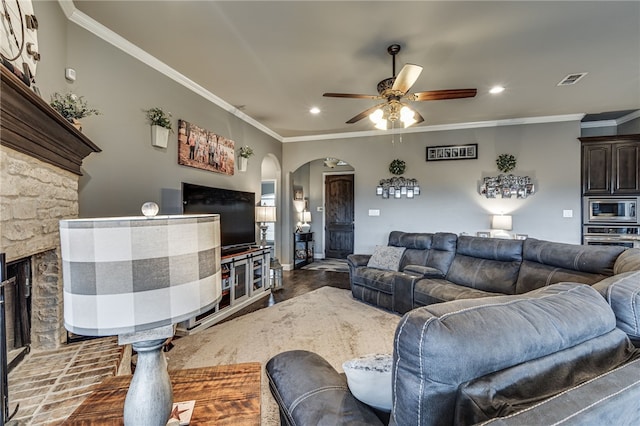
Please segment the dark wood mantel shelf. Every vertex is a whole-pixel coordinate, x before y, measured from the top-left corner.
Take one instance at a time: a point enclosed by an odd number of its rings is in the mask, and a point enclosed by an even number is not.
[[[82,176],[81,168],[83,159],[93,152],[98,152],[102,150],[54,110],[42,99],[4,67],[0,67],[1,72],[0,109],[0,143],[15,150],[74,173]]]

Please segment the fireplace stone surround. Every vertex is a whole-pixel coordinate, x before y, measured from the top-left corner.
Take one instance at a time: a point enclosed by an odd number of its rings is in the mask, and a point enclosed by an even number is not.
[[[6,253],[7,263],[22,259],[29,258],[31,263],[31,346],[35,349],[54,349],[66,342],[66,332],[63,325],[62,271],[59,241],[59,219],[78,218],[78,185],[83,159],[91,153],[102,151],[5,68],[0,66],[2,80],[0,104],[0,252]]]

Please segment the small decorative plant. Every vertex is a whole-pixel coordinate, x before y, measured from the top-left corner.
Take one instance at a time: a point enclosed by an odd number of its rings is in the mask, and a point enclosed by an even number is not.
[[[396,159],[391,162],[389,166],[389,170],[392,174],[397,175],[402,175],[404,172],[406,168],[406,164],[403,160],[397,159]]]
[[[499,171],[504,172],[502,173],[507,173],[512,170],[516,167],[516,159],[513,155],[509,154],[501,154],[496,158],[496,163]]]
[[[253,155],[254,153],[253,149],[247,145],[239,148],[239,156],[247,159]]]
[[[171,116],[172,116],[170,112],[165,113],[162,108],[155,107],[147,110],[144,110],[146,117],[149,121],[151,125],[156,125],[168,129],[172,132]]]
[[[88,106],[83,96],[78,96],[72,93],[69,93],[62,95],[56,92],[51,97],[50,106],[54,109],[70,122],[93,115],[100,115],[99,111]]]

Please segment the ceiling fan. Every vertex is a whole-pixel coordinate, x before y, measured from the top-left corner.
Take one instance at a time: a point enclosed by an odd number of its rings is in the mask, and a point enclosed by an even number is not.
[[[347,124],[355,123],[368,116],[375,123],[377,128],[386,129],[389,121],[392,125],[399,119],[406,127],[425,120],[417,111],[412,110],[404,101],[424,101],[456,99],[474,97],[478,89],[463,89],[437,90],[409,93],[410,89],[417,80],[423,69],[420,65],[406,64],[396,76],[395,56],[401,51],[401,45],[393,44],[387,48],[387,52],[392,56],[393,77],[380,81],[377,86],[378,95],[339,93],[324,93],[323,96],[330,97],[364,99],[384,99],[384,102],[367,109],[347,121]]]

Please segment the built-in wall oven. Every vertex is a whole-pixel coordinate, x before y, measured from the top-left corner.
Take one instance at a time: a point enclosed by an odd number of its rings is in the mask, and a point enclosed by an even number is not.
[[[583,214],[584,214],[583,221],[584,225],[591,224],[636,224],[640,225],[637,208],[638,204],[638,197],[616,197],[604,198],[584,197]]]
[[[624,226],[602,225],[590,225],[588,224],[583,226],[583,244],[588,245],[607,245],[620,246],[630,248],[640,248],[640,226]]]

